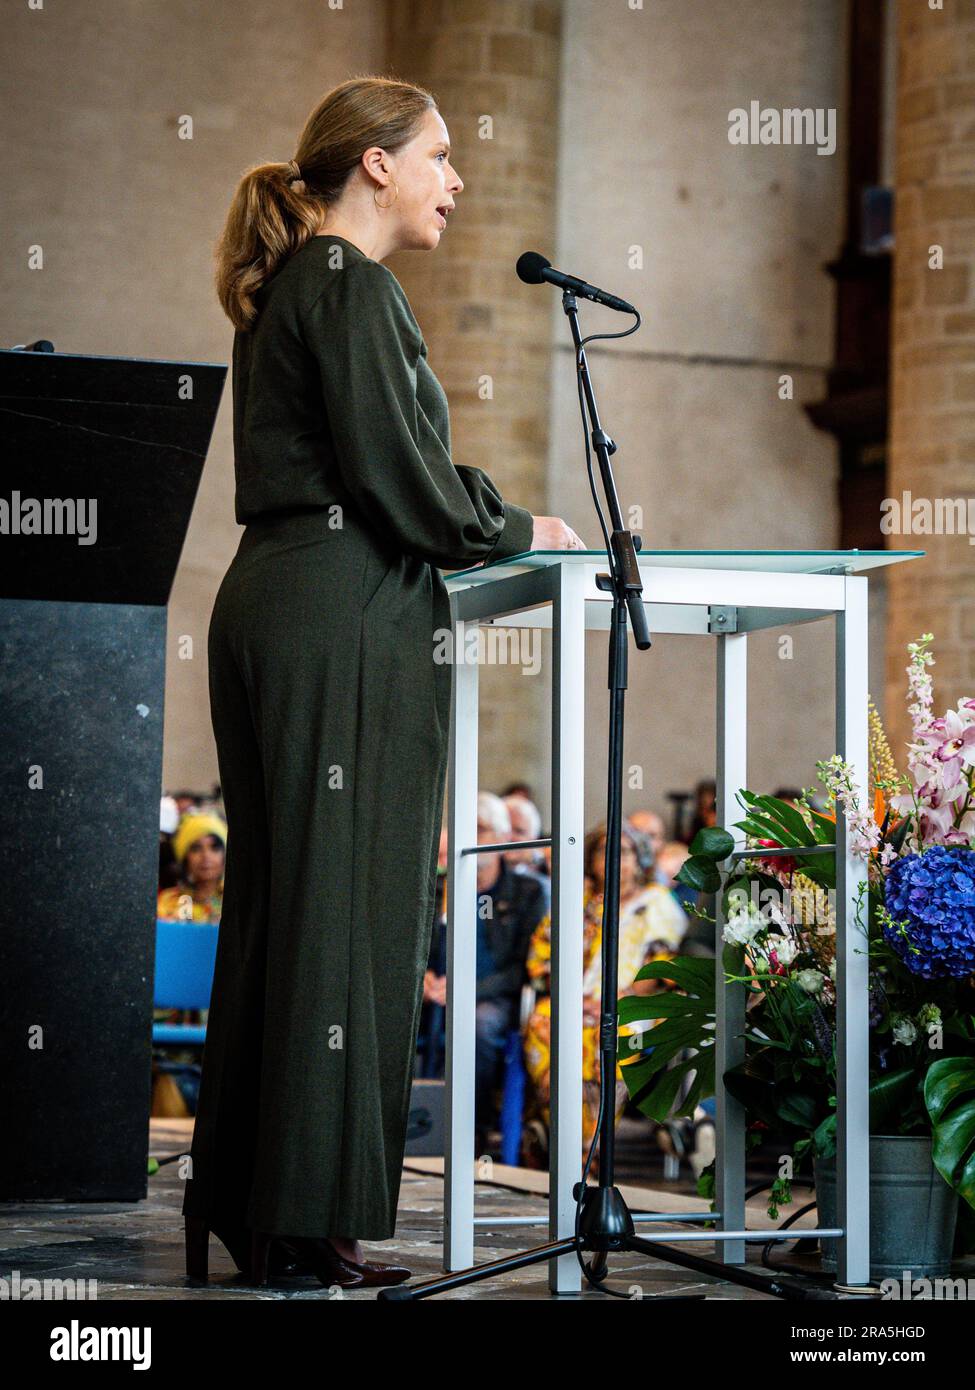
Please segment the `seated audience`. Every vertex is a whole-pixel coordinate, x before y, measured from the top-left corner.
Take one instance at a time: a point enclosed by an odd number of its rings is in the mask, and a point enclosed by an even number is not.
[[[172,849],[179,871],[179,878],[175,886],[161,889],[157,899],[157,917],[168,920],[203,922],[220,922],[227,829],[224,819],[214,813],[191,813],[183,816],[172,837]]]
[[[166,920],[201,923],[219,923],[222,903],[227,825],[217,813],[192,810],[182,816],[170,838],[171,852],[178,873],[175,885],[161,886],[157,898],[157,917]],[[199,1050],[197,1046],[177,1049],[169,1048],[153,1062],[152,1114],[158,1116],[184,1116],[194,1113],[199,1081]],[[153,1023],[206,1025],[208,1009],[184,1009],[169,1006],[153,1009]],[[170,808],[164,805],[161,825],[166,825]]]
[[[533,872],[518,872],[507,864],[501,851],[478,855],[476,887],[476,999],[475,1122],[478,1153],[483,1151],[496,1120],[495,1092],[509,1033],[517,1026],[521,991],[526,979],[526,957],[532,933],[547,913],[547,899],[541,881]],[[479,793],[477,809],[477,839],[480,844],[500,843],[511,838],[511,819],[504,801],[490,792]],[[436,928],[424,984],[424,1001],[445,1004],[446,945],[444,925]]]
[[[636,834],[624,823],[620,862],[619,995],[656,993],[656,981],[634,981],[639,969],[651,960],[671,957],[678,949],[688,927],[687,917],[667,887],[652,881],[652,870],[641,869]],[[601,944],[604,889],[606,834],[604,825],[589,833],[584,846],[583,949],[583,1151],[588,1151],[598,1117],[600,1066],[598,1047],[601,986]],[[543,1165],[549,1124],[551,1016],[550,983],[551,953],[551,919],[547,915],[532,936],[527,965],[529,977],[540,993],[525,1034],[525,1065],[534,1086],[534,1115],[529,1126],[535,1149],[529,1161]],[[618,1065],[616,1069],[615,1112],[617,1120],[626,1103],[627,1091]]]

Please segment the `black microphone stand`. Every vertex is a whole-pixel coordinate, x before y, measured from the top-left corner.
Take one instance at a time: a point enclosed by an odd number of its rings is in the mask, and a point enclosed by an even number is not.
[[[410,1302],[575,1252],[591,1285],[597,1288],[607,1275],[609,1251],[635,1252],[785,1298],[805,1298],[811,1295],[801,1284],[781,1277],[770,1278],[699,1257],[638,1237],[624,1198],[614,1182],[615,1152],[615,1085],[618,1039],[618,957],[623,760],[624,693],[627,685],[627,611],[639,650],[652,646],[642,596],[642,581],[636,556],[642,542],[624,527],[610,459],[617,446],[601,426],[578,324],[577,296],[567,288],[562,296],[575,347],[578,374],[612,526],[607,549],[609,572],[596,575],[597,587],[613,594],[608,663],[609,709],[607,817],[601,959],[600,1068],[600,1118],[581,1178],[573,1193],[578,1202],[574,1235],[475,1266],[419,1282],[380,1289],[378,1300]],[[704,1294],[652,1295],[652,1302],[698,1301]],[[597,1140],[600,1160],[597,1185],[586,1183]],[[594,500],[605,538],[607,528],[594,490]],[[592,1254],[589,1265],[581,1261],[583,1253]]]

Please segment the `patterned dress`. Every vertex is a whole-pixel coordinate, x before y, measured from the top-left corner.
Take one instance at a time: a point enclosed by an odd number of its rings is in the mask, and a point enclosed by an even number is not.
[[[620,904],[619,955],[619,995],[631,992],[637,973],[649,960],[670,958],[678,949],[688,927],[688,918],[668,888],[654,883]],[[551,1002],[548,992],[551,963],[551,918],[547,914],[533,933],[527,964],[529,979],[543,993],[527,1025],[525,1037],[525,1065],[534,1085],[538,1109],[547,1126],[549,1122],[549,1098]],[[598,1009],[601,993],[601,956],[603,896],[586,883],[583,905],[583,991],[585,1002]],[[598,1048],[598,1024],[583,1023],[583,1145],[588,1148],[598,1116],[600,1068]],[[616,1070],[616,1116],[622,1112],[628,1094],[618,1064]]]
[[[193,897],[192,888],[188,885],[181,883],[175,886],[161,890],[157,897],[157,919],[211,923],[220,923],[222,904],[222,882],[220,890],[204,902],[199,902]]]

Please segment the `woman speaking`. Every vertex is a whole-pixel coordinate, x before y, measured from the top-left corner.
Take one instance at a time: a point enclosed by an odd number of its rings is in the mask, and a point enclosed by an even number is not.
[[[435,661],[436,633],[450,628],[449,600],[440,572],[540,549],[581,548],[580,538],[559,518],[537,516],[503,499],[485,472],[451,462],[448,406],[406,295],[383,259],[398,250],[435,250],[463,184],[451,165],[447,129],[429,92],[398,80],[362,76],[335,87],[311,113],[290,163],[257,165],[238,184],[218,251],[217,290],[235,330],[232,367],[236,521],[246,526],[214,603],[208,647],[211,711],[228,825],[224,899],[185,1204],[187,1275],[206,1281],[208,1233],[220,1237],[240,1270],[258,1285],[282,1270],[315,1274],[326,1286],[359,1287],[401,1282],[410,1270],[366,1261],[359,1240],[386,1240],[394,1233],[424,971],[430,938],[447,753],[451,666]]]

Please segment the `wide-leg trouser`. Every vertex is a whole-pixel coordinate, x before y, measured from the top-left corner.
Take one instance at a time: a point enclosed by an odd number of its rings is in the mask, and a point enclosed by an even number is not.
[[[385,1239],[394,1232],[425,965],[435,909],[436,855],[442,814],[451,668],[434,660],[435,632],[450,619],[441,576],[418,559],[386,553],[350,518],[340,530],[329,529],[326,512],[305,512],[250,523],[217,595],[207,639],[211,709],[228,828],[224,898],[184,1213],[207,1217],[214,1229],[252,1227],[281,1234]]]

